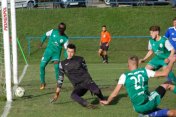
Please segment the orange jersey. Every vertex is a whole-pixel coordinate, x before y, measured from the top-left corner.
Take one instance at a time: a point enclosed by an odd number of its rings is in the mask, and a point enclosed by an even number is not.
[[[102,31],[101,34],[101,43],[109,42],[108,43],[111,41],[111,37],[109,32],[107,30],[106,32]]]

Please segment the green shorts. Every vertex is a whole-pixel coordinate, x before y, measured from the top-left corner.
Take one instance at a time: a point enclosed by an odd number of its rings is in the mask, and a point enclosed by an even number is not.
[[[155,57],[149,61],[148,64],[149,65],[153,67],[155,71],[156,70],[157,70],[161,68],[162,67],[167,66],[167,63],[165,63],[164,59],[160,59],[157,57]]]
[[[43,62],[49,62],[50,60],[53,61],[59,61],[60,59],[61,50],[57,52],[52,51],[50,48],[46,48],[46,49],[41,60]]]
[[[153,93],[152,91],[148,97],[148,100],[145,101],[144,104],[140,105],[134,105],[134,108],[136,112],[141,113],[145,113],[154,109],[156,109],[159,104],[160,104],[161,100],[160,95],[155,91],[153,91]]]

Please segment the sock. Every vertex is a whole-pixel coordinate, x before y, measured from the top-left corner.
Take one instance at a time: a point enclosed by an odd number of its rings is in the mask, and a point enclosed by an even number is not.
[[[105,58],[104,55],[101,54],[101,56],[104,62]]]
[[[108,61],[108,55],[105,55],[105,59],[107,63]]]
[[[168,75],[168,81],[172,81],[175,85],[176,82],[176,79],[174,74],[171,70]]]
[[[58,81],[59,73],[59,64],[54,64],[55,74],[56,81]]]
[[[40,65],[40,80],[41,84],[44,84],[45,82],[45,68],[47,64],[46,62],[41,62]]]
[[[172,92],[176,94],[176,86],[175,86],[173,91]]]

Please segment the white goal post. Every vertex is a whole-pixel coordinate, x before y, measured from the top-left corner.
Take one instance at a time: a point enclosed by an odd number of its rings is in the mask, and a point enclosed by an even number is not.
[[[8,1],[6,0],[1,0],[2,24],[3,43],[4,47],[4,63],[5,79],[5,83],[6,89],[5,87],[6,93],[7,102],[8,101],[12,101],[12,77],[11,73],[13,73],[13,83],[14,85],[18,85],[18,72],[17,55],[17,42],[16,25],[16,19],[15,4],[15,0],[10,0],[10,4],[11,18],[11,36],[9,36],[9,30],[10,30],[9,26],[8,9]],[[10,56],[10,41],[12,41],[12,59]],[[12,66],[11,63],[11,58],[12,60]],[[13,70],[11,69],[12,67],[13,69]]]
[[[8,11],[7,0],[2,0],[1,3],[2,20],[2,25],[3,37],[4,53],[4,61],[5,65],[4,63],[5,69],[5,76],[6,82],[5,80],[6,84],[6,95],[7,101],[12,101],[12,92],[11,88],[12,90],[11,85],[11,71],[10,56],[10,47],[9,43],[10,45],[9,40],[10,40],[9,35],[9,28],[8,15]]]

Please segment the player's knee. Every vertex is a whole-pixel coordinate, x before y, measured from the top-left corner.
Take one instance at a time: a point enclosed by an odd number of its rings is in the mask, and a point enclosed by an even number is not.
[[[168,111],[167,115],[170,117],[176,117],[176,112],[174,111],[170,111],[172,110]]]
[[[54,61],[54,64],[58,64],[59,62],[58,61]]]
[[[165,82],[166,83],[159,85],[161,86],[165,89],[168,90],[169,88],[169,84]]]
[[[74,100],[75,100],[78,95],[74,93],[72,93],[70,97]]]
[[[41,62],[40,65],[40,69],[45,69],[46,63],[45,62]]]

